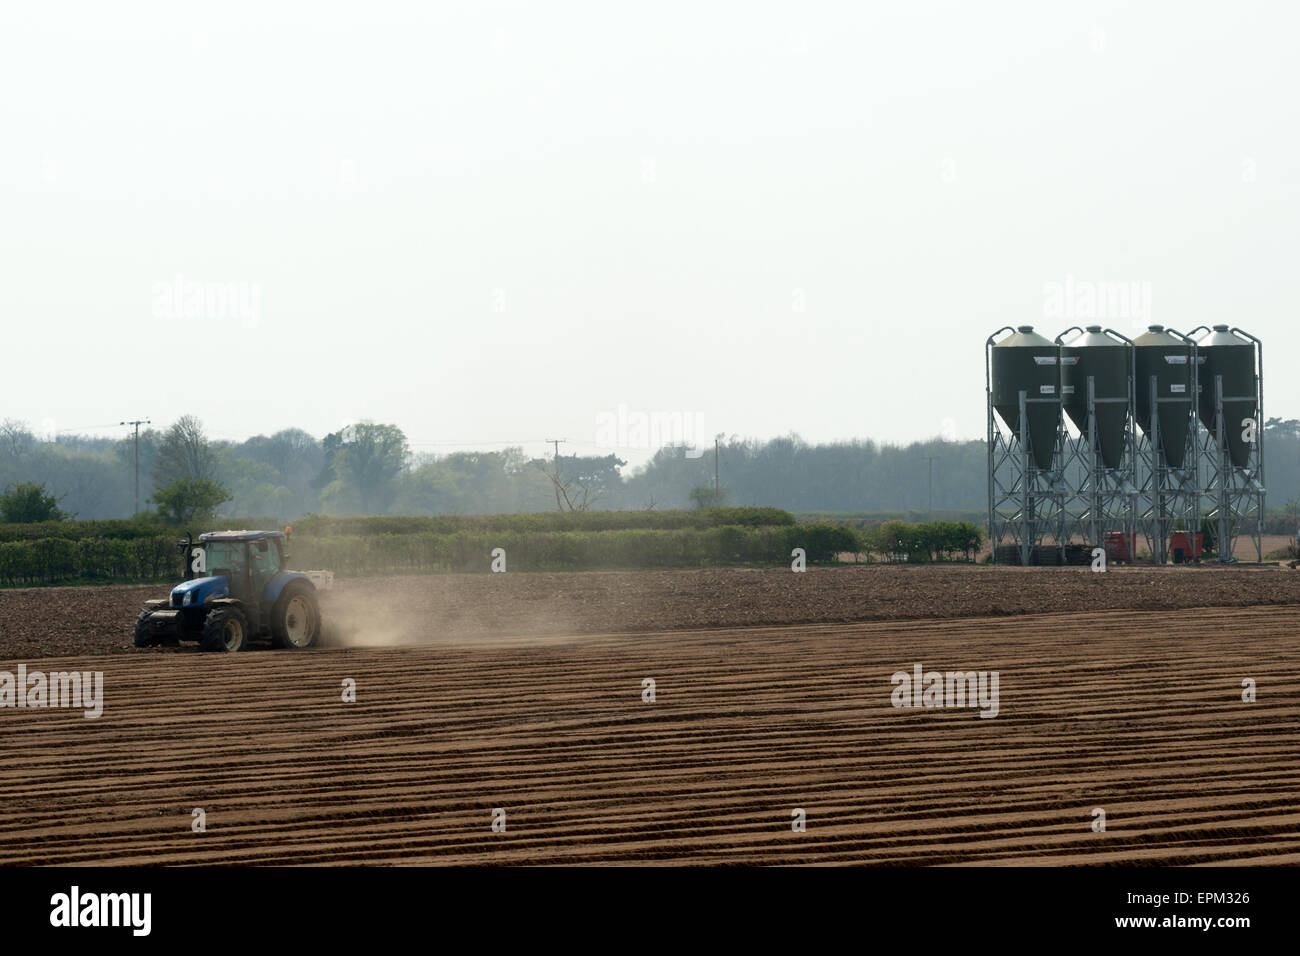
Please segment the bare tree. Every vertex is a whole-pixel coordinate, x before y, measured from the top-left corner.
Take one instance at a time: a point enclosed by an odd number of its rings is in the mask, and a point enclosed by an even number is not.
[[[193,481],[215,481],[217,477],[218,455],[211,442],[206,438],[200,421],[194,416],[187,415],[180,418],[168,428],[158,448],[153,468],[153,477],[156,487],[163,488],[178,480],[185,479]]]
[[[587,511],[599,500],[610,487],[622,482],[617,469],[627,463],[611,454],[603,457],[579,457],[575,455],[549,462],[542,458],[533,462],[551,482],[555,493],[557,508],[562,511]]]
[[[27,423],[17,419],[7,418],[0,425],[0,453],[7,457],[15,459],[19,458],[32,449],[35,443],[35,437],[28,427]]]

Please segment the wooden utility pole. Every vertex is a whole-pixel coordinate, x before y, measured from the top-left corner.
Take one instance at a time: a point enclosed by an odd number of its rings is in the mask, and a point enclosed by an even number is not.
[[[557,505],[557,509],[563,510],[563,505],[561,502],[561,492],[562,486],[560,480],[560,476],[558,454],[558,445],[561,443],[567,443],[567,439],[546,439],[545,442],[553,444],[555,450],[554,455],[554,474],[553,479],[555,490]]]
[[[715,435],[715,506],[720,506],[719,466],[719,439]]]
[[[135,509],[133,516],[140,513],[139,468],[139,425],[144,424],[151,424],[151,420],[143,420],[123,421],[119,424],[134,426],[134,467],[135,477],[134,481],[135,493]]]
[[[561,443],[567,443],[567,439],[546,439],[546,443],[552,443],[554,447],[554,460],[557,478],[559,474],[558,461],[558,445]]]
[[[933,476],[932,471],[933,462],[938,456],[927,456],[928,470],[928,509],[927,516],[929,520],[933,520]]]

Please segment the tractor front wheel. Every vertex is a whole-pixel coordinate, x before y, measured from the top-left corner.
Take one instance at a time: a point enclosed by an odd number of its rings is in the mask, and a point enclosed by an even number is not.
[[[315,594],[309,587],[301,585],[291,586],[279,598],[274,607],[271,621],[274,647],[285,649],[302,649],[310,647],[316,642],[321,630],[321,616]]]
[[[249,641],[249,630],[246,617],[238,608],[231,606],[220,606],[212,609],[207,615],[202,627],[200,645],[201,651],[226,652],[237,652],[247,649]]]
[[[154,646],[159,643],[159,638],[153,634],[148,624],[148,619],[152,612],[153,608],[147,608],[138,615],[133,634],[133,645],[138,648]]]

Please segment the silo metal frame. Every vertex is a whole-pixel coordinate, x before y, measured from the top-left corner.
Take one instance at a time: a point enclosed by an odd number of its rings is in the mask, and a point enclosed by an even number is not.
[[[986,341],[987,472],[988,482],[988,531],[995,562],[997,546],[1003,539],[1010,538],[1016,545],[1022,566],[1032,563],[1035,551],[1049,534],[1056,538],[1059,562],[1064,563],[1066,536],[1066,490],[1063,484],[1060,464],[1064,459],[1068,434],[1065,429],[1062,396],[1058,387],[1053,398],[1032,397],[1024,390],[1019,391],[1019,436],[1005,436],[996,419],[992,393],[992,350],[996,338],[1004,332],[1016,332],[1015,328],[1006,326],[993,333]],[[1027,412],[1029,404],[1051,404],[1059,406],[1052,470],[1040,469],[1034,464]]]
[[[1170,534],[1181,523],[1193,536],[1201,531],[1201,504],[1199,419],[1197,402],[1199,365],[1197,344],[1194,339],[1166,326],[1163,331],[1185,342],[1189,348],[1190,377],[1188,398],[1160,397],[1156,377],[1151,375],[1145,383],[1137,382],[1134,371],[1135,386],[1148,388],[1150,397],[1150,435],[1140,432],[1139,459],[1145,468],[1140,491],[1149,506],[1142,516],[1142,525],[1154,564],[1164,564],[1170,560]],[[1182,468],[1173,468],[1168,465],[1163,435],[1160,430],[1159,407],[1161,403],[1188,403],[1189,422]]]
[[[1121,398],[1096,398],[1094,376],[1087,376],[1087,395],[1088,432],[1075,439],[1065,438],[1066,451],[1061,468],[1067,492],[1067,524],[1064,541],[1072,541],[1076,535],[1092,547],[1103,547],[1107,535],[1117,523],[1127,542],[1134,542],[1137,532],[1138,488],[1135,391],[1136,355],[1133,341],[1113,329],[1105,328],[1102,332],[1123,342],[1128,351],[1127,397]],[[1113,469],[1106,466],[1102,458],[1096,411],[1099,404],[1122,404],[1126,406],[1124,453],[1119,466]],[[1062,339],[1072,331],[1086,332],[1081,326],[1071,326],[1054,339],[1058,347],[1068,347]]]
[[[1236,326],[1228,330],[1251,341],[1255,354],[1255,394],[1239,396],[1224,395],[1222,376],[1215,376],[1205,385],[1213,389],[1215,397],[1215,429],[1205,429],[1197,416],[1199,456],[1204,465],[1205,481],[1200,490],[1200,507],[1208,508],[1204,518],[1216,520],[1216,546],[1220,563],[1232,563],[1237,538],[1246,530],[1255,546],[1257,563],[1263,562],[1263,528],[1265,511],[1262,341]],[[1255,428],[1247,465],[1238,467],[1231,463],[1223,404],[1228,401],[1253,401]],[[1210,328],[1202,326],[1191,331],[1190,335]]]

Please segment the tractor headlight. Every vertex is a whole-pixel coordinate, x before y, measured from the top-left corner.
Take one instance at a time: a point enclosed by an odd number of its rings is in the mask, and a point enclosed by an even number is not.
[[[194,593],[193,591],[188,591],[183,595],[182,606],[189,606],[191,605]]]

